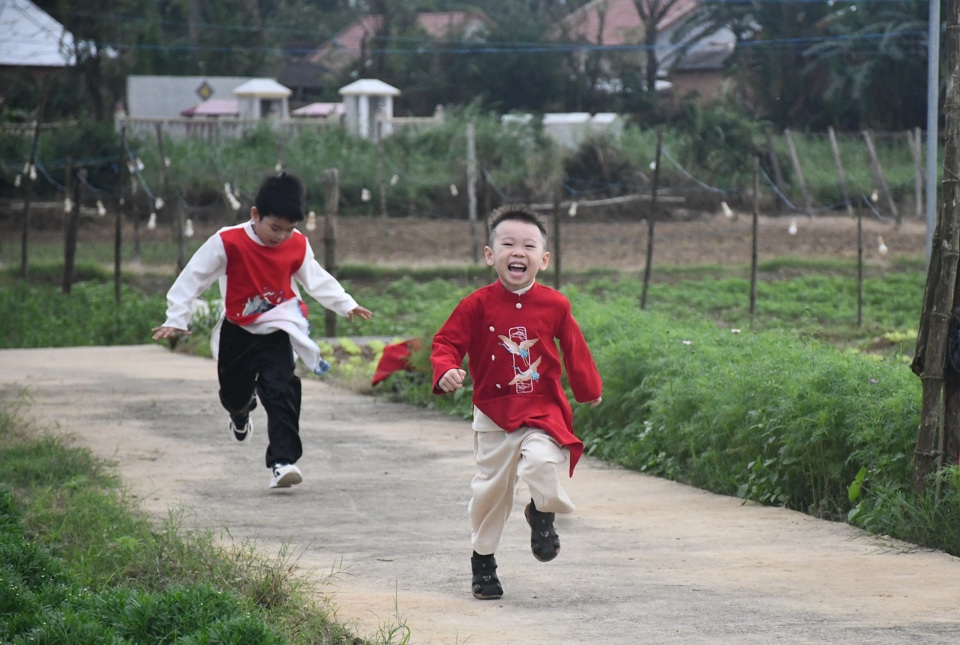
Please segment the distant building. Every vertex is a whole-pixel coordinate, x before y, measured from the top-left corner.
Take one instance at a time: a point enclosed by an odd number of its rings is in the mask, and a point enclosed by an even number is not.
[[[196,107],[200,104],[211,99],[236,101],[233,90],[252,79],[248,77],[167,76],[153,76],[131,75],[127,79],[126,103],[128,116],[135,118],[167,118],[180,116],[183,111]]]
[[[680,98],[696,92],[706,104],[714,98],[724,79],[725,66],[734,49],[736,38],[730,30],[722,29],[710,34],[689,36],[680,43],[672,42],[679,27],[700,5],[699,0],[678,0],[657,25],[657,39],[655,43],[646,43],[644,24],[633,0],[592,0],[562,19],[553,33],[553,37],[560,41],[612,47],[625,46],[639,46],[631,55],[637,67],[645,67],[646,58],[641,45],[652,45],[656,48],[659,66],[656,90]],[[600,88],[607,92],[619,91],[623,85],[621,79],[613,77],[610,65],[606,65],[607,75],[600,83]]]
[[[346,128],[350,133],[366,139],[374,139],[377,135],[377,123],[380,119],[383,123],[380,135],[384,138],[392,134],[393,98],[401,94],[400,90],[377,79],[361,79],[339,89],[339,92],[344,98]]]

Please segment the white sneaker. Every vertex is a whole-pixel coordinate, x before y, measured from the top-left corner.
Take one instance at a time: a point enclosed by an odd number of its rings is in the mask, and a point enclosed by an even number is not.
[[[235,442],[243,444],[248,443],[248,438],[253,434],[253,428],[252,419],[248,416],[247,420],[243,428],[239,428],[232,418],[229,419],[228,426],[228,430],[231,437]]]
[[[302,473],[296,465],[290,464],[276,463],[271,470],[273,475],[268,488],[287,488],[302,482]]]

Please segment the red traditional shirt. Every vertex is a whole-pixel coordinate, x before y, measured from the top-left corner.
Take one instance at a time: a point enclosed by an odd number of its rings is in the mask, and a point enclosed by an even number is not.
[[[563,368],[575,399],[580,402],[593,401],[601,396],[602,382],[579,326],[571,313],[569,301],[559,292],[536,283],[524,294],[510,292],[498,281],[476,291],[462,300],[432,340],[433,392],[442,395],[437,383],[448,370],[460,368],[465,357],[469,357],[468,367],[473,383],[473,404],[505,431],[511,432],[525,426],[542,429],[570,452],[570,475],[583,452],[583,443],[574,435],[572,410],[561,381]]]

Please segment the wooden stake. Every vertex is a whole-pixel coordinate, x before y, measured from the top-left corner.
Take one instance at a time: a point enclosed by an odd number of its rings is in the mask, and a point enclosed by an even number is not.
[[[467,162],[466,166],[468,199],[468,216],[470,227],[471,246],[473,262],[478,265],[481,258],[478,232],[477,211],[477,192],[476,188],[477,172],[475,137],[475,126],[471,121],[467,126],[466,132],[467,144]]]
[[[324,267],[328,273],[335,277],[337,273],[336,260],[336,244],[337,240],[336,221],[338,213],[339,195],[339,171],[336,167],[326,170],[325,177],[325,202],[324,225]],[[332,338],[336,336],[337,316],[335,312],[325,309],[325,336]]]
[[[831,125],[828,129],[828,133],[837,171],[838,180],[845,203],[847,214],[852,215],[853,209],[849,195],[845,172],[841,159],[839,147],[834,129]],[[862,219],[861,210],[857,208],[857,238],[858,260],[857,299],[857,326],[862,325],[863,281],[863,254],[864,250],[862,236]]]
[[[878,184],[886,197],[888,205],[891,213],[894,217],[898,226],[901,224],[901,216],[891,193],[878,157],[871,133],[867,130],[863,130],[862,135],[866,143],[871,160],[871,169],[873,173],[874,179]]]
[[[66,174],[66,194],[70,201],[71,206],[65,214],[64,239],[65,246],[64,253],[64,270],[62,288],[63,294],[70,294],[74,277],[77,237],[79,225],[80,201],[81,197],[80,182],[76,176],[72,159],[68,158]],[[84,172],[81,168],[78,172]]]
[[[749,312],[752,320],[755,322],[757,313],[756,300],[757,277],[758,273],[759,239],[759,228],[758,224],[759,214],[759,185],[760,163],[759,156],[755,156],[754,161],[753,194],[752,223],[751,275],[750,283]]]
[[[788,128],[784,133],[794,170],[804,201],[805,211],[808,216],[812,216],[813,211],[812,204],[812,199],[806,184],[801,164],[793,141],[791,132]]]
[[[655,222],[657,215],[657,202],[659,182],[663,136],[663,126],[659,126],[657,130],[657,142],[652,187],[651,203],[648,218],[648,230],[646,260],[640,306],[642,310],[646,308],[649,285],[652,271],[652,260],[654,249],[654,242]]]

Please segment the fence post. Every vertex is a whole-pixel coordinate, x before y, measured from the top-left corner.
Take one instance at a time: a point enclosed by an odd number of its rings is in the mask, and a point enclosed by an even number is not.
[[[554,239],[554,253],[551,255],[554,260],[554,288],[559,290],[561,285],[562,261],[562,245],[561,226],[560,203],[560,186],[559,184],[554,188],[553,195],[553,217]]]
[[[21,277],[27,279],[29,275],[29,254],[28,250],[29,241],[30,208],[33,195],[33,182],[36,176],[36,161],[38,144],[43,116],[46,92],[46,83],[44,83],[41,99],[38,105],[34,131],[28,161],[22,179],[24,183],[24,200],[21,237]]]
[[[468,205],[468,217],[470,224],[472,258],[474,263],[480,263],[480,252],[477,221],[476,161],[475,130],[474,122],[469,122],[466,130],[467,146],[467,163],[466,167],[467,177]]]
[[[752,320],[755,321],[757,312],[756,301],[756,294],[758,267],[759,245],[758,235],[759,227],[758,223],[759,215],[759,185],[760,163],[759,154],[754,159],[753,194],[752,221],[751,275],[750,282],[749,311]]]
[[[922,141],[920,128],[916,127],[913,131],[907,130],[907,138],[909,147],[914,158],[915,166],[915,217],[920,220],[924,213],[923,192],[924,180],[924,173],[922,157]]]
[[[853,215],[853,209],[849,195],[845,172],[841,159],[839,147],[834,129],[830,125],[828,133],[837,171],[838,179],[848,215]],[[862,213],[858,207],[857,212],[857,244],[858,252],[857,307],[857,325],[861,326],[862,322],[863,284],[863,252],[862,229]]]
[[[769,127],[765,127],[764,132],[767,144],[768,154],[774,174],[774,180],[779,190],[783,190],[785,184],[774,142]],[[776,208],[778,212],[781,206],[779,200],[775,200]]]
[[[790,130],[787,128],[784,132],[793,167],[799,184],[804,201],[805,211],[808,216],[812,216],[812,199],[805,181],[804,176],[800,162]]]
[[[80,192],[80,182],[76,176],[72,158],[68,158],[66,174],[66,198],[65,202],[69,204],[69,208],[65,209],[64,268],[62,290],[63,294],[70,294],[74,277],[81,193]],[[85,171],[81,169],[76,173]]]
[[[128,158],[126,152],[126,126],[121,131],[121,146],[116,187],[116,193],[117,205],[115,217],[114,244],[114,291],[115,301],[118,305],[121,300],[121,264],[123,211],[126,207],[125,190],[126,181],[129,175],[127,167]]]
[[[377,179],[379,191],[380,205],[380,213],[383,220],[387,220],[387,203],[386,192],[385,169],[385,160],[383,134],[383,120],[382,115],[379,115],[376,121],[376,141],[377,163]]]
[[[339,193],[339,172],[337,168],[326,169],[325,176],[324,248],[324,267],[332,276],[336,277],[336,220],[338,211]],[[335,312],[325,308],[325,335],[331,338],[336,336],[337,316]]]
[[[657,214],[657,202],[663,138],[663,126],[659,126],[657,130],[657,142],[652,187],[651,204],[648,219],[648,229],[646,258],[640,306],[642,310],[646,308],[647,298],[652,268],[652,259],[654,248],[654,241],[655,221]]]
[[[872,137],[869,130],[863,130],[862,135],[866,143],[871,159],[871,168],[875,179],[879,184],[887,199],[890,210],[894,216],[898,227],[901,222],[901,216],[891,193],[878,157]]]

